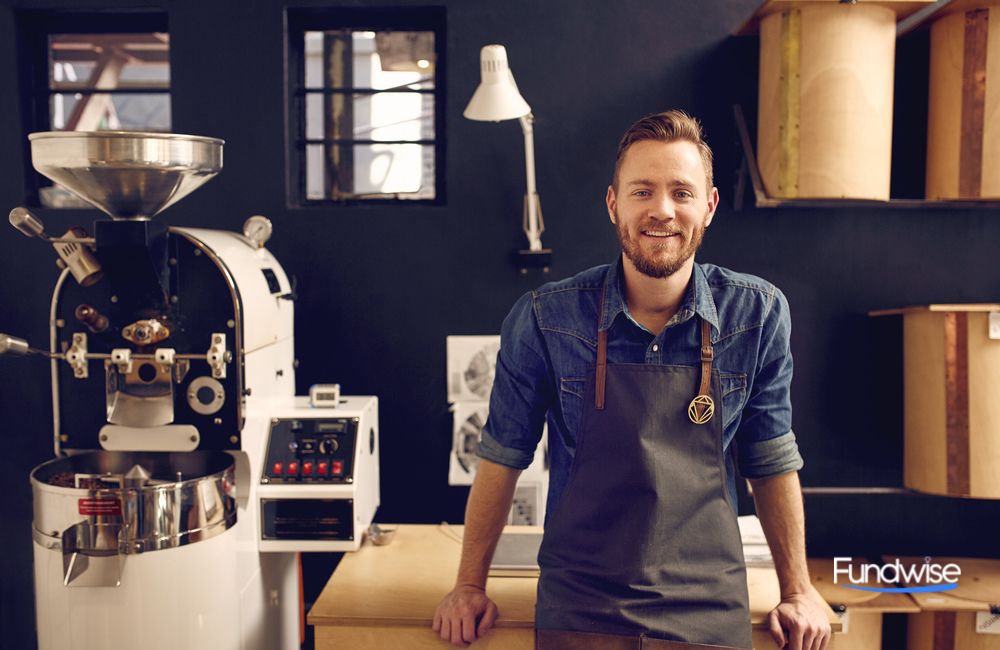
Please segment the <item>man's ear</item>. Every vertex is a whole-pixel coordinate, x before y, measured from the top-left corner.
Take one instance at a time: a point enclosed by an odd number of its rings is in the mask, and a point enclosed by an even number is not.
[[[711,223],[720,201],[719,193],[717,188],[713,187],[709,195],[708,206],[708,210],[705,225],[706,229]]]
[[[606,203],[609,217],[612,224],[617,225],[615,216],[616,206],[616,196],[613,187],[609,185],[607,190],[606,199]]]

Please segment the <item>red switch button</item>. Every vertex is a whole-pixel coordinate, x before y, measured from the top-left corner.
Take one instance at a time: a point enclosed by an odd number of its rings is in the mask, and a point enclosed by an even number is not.
[[[298,475],[298,462],[288,462],[288,475]]]
[[[283,471],[283,463],[279,462],[275,462],[272,471],[272,475],[277,476],[282,475]]]
[[[343,461],[336,460],[332,462],[332,474],[339,477],[343,472]]]
[[[317,472],[318,475],[323,476],[327,475],[329,466],[328,462],[322,461],[318,463]]]
[[[313,473],[313,462],[304,462],[302,468],[302,472],[304,476],[311,476]]]

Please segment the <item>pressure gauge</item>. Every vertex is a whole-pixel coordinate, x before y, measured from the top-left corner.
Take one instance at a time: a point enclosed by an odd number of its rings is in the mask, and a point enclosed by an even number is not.
[[[244,236],[248,239],[258,248],[262,248],[272,235],[273,231],[273,227],[271,221],[266,217],[259,215],[255,215],[248,218],[244,224],[243,229]]]

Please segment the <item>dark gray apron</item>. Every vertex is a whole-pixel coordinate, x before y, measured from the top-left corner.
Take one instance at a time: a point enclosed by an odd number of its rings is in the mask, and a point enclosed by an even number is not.
[[[712,349],[709,324],[702,320],[701,367],[606,363],[607,332],[599,332],[597,368],[586,384],[584,414],[568,483],[559,505],[547,522],[539,555],[540,573],[536,610],[536,628],[541,629],[624,635],[742,648],[752,646],[745,564],[735,512],[729,501],[723,452],[723,416],[714,409],[721,396],[719,374],[712,370]]]

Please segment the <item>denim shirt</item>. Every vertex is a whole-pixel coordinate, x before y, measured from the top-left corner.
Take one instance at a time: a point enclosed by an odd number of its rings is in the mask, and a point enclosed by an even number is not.
[[[550,484],[546,513],[554,512],[566,487],[584,408],[584,384],[596,367],[597,329],[608,331],[607,361],[613,363],[682,365],[696,367],[700,366],[700,317],[710,322],[714,356],[713,369],[719,372],[729,495],[734,509],[736,504],[735,473],[729,447],[735,438],[739,471],[745,478],[764,478],[800,469],[803,465],[791,427],[790,386],[793,366],[789,343],[791,325],[787,300],[775,286],[762,279],[709,264],[695,264],[681,307],[660,333],[654,335],[630,316],[625,300],[621,256],[615,264],[595,267],[568,279],[547,284],[519,298],[504,321],[488,418],[478,449],[479,457],[520,470],[529,466],[547,420],[550,457]],[[603,318],[598,325],[599,305],[603,289],[604,301]]]

